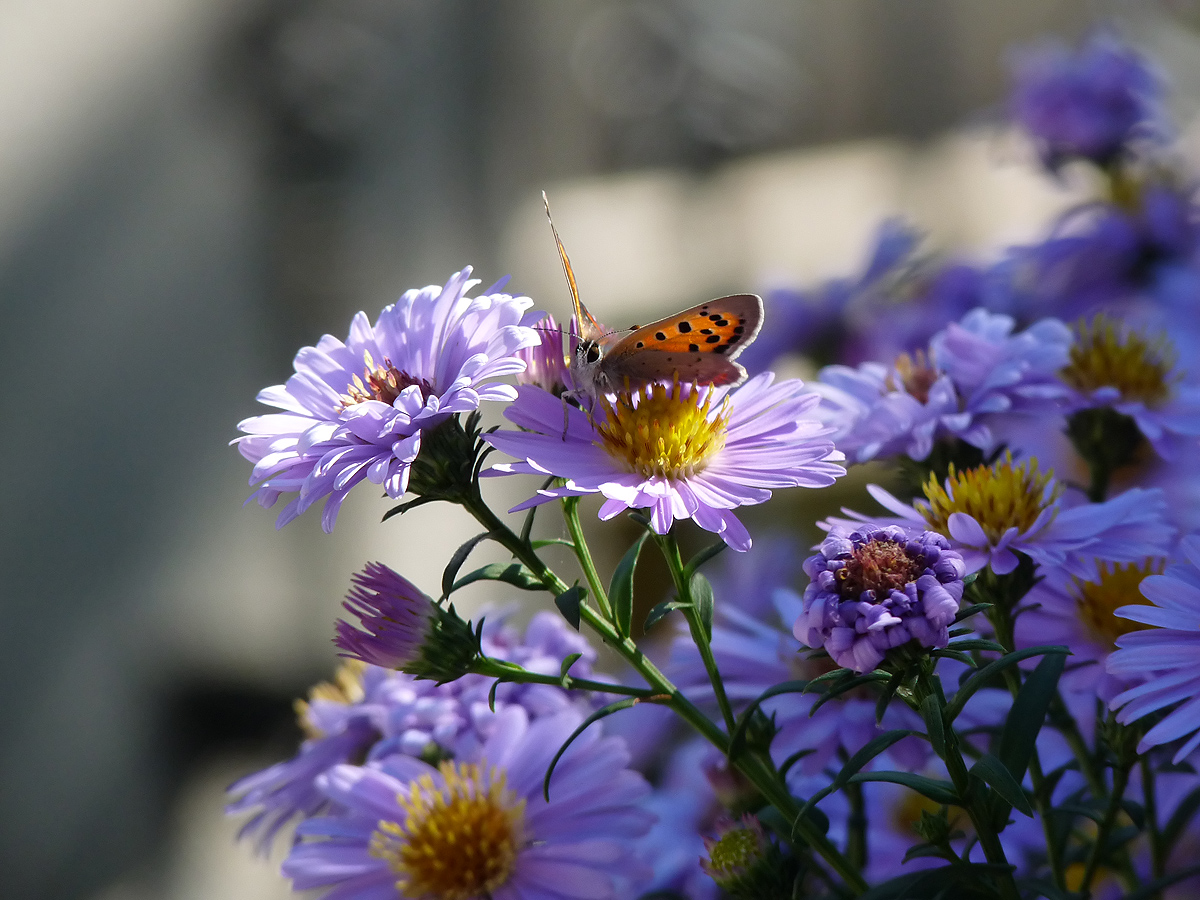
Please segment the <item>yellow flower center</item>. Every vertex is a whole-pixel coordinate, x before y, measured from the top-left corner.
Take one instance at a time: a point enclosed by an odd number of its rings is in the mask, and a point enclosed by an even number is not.
[[[1053,472],[1040,473],[1035,459],[1014,466],[1010,453],[1005,459],[991,466],[982,465],[959,473],[951,463],[945,485],[939,484],[933,474],[923,488],[930,505],[920,510],[932,530],[949,536],[948,518],[959,511],[975,519],[991,541],[995,542],[1012,526],[1020,532],[1028,531],[1041,513],[1058,497],[1059,486],[1047,495],[1045,488],[1053,479]]]
[[[710,867],[719,875],[735,875],[745,871],[761,858],[763,854],[759,836],[749,828],[741,827],[727,832],[709,848]]]
[[[424,379],[418,379],[396,368],[389,359],[385,359],[382,365],[377,365],[368,350],[363,352],[365,366],[362,377],[354,374],[352,382],[341,401],[342,408],[347,408],[369,400],[375,400],[391,405],[405,388],[415,385],[419,386],[423,397],[427,399],[433,392],[433,387],[430,382]]]
[[[1097,581],[1082,581],[1077,578],[1073,581],[1071,592],[1076,601],[1079,615],[1094,636],[1105,642],[1114,643],[1122,635],[1149,627],[1140,623],[1115,616],[1115,610],[1121,606],[1137,604],[1149,605],[1139,590],[1142,579],[1153,574],[1161,574],[1164,569],[1164,562],[1160,560],[1147,560],[1141,563],[1117,564],[1100,563]]]
[[[893,390],[901,388],[923,404],[928,402],[929,393],[940,374],[931,364],[923,351],[918,350],[913,356],[903,352],[896,360],[894,366],[895,374],[889,374],[886,385]]]
[[[403,823],[381,820],[369,843],[369,854],[386,861],[397,877],[396,889],[402,896],[434,900],[468,900],[489,895],[509,880],[524,839],[524,803],[506,788],[504,776],[493,769],[485,774],[479,765],[444,762],[439,766],[445,785],[437,788],[431,776],[425,776],[412,783],[407,793],[396,798],[407,814]]]
[[[596,429],[604,449],[613,457],[624,462],[631,471],[649,477],[685,478],[703,470],[712,456],[723,447],[730,413],[726,402],[714,413],[711,409],[712,392],[686,389],[676,382],[670,385],[654,384],[646,391],[618,395],[614,403],[603,397],[599,405],[605,415],[597,420]]]
[[[1060,373],[1064,382],[1081,391],[1090,392],[1103,387],[1111,387],[1119,390],[1122,401],[1142,401],[1149,406],[1155,406],[1169,399],[1173,385],[1180,376],[1171,374],[1175,363],[1175,353],[1166,337],[1151,339],[1137,332],[1126,330],[1103,314],[1098,314],[1090,322],[1080,322],[1076,327],[1076,341],[1070,352],[1070,362]]]
[[[335,673],[331,682],[321,682],[311,688],[308,702],[298,699],[293,703],[300,728],[309,739],[318,739],[324,736],[323,732],[312,723],[308,714],[311,701],[320,700],[347,705],[361,702],[365,696],[361,681],[366,664],[358,660],[349,660],[341,665]]]

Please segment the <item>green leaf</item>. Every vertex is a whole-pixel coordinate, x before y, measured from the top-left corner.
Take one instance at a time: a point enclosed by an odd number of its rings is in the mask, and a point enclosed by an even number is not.
[[[1023,779],[1035,749],[1035,744],[1056,691],[1058,682],[1066,663],[1066,654],[1054,653],[1044,657],[1021,687],[1006,719],[997,750],[997,755],[1018,783]]]
[[[530,591],[542,590],[545,586],[534,574],[520,563],[515,562],[508,564],[500,563],[490,564],[477,569],[457,580],[452,586],[450,593],[455,592],[468,585],[480,581],[499,581]]]
[[[590,714],[572,733],[566,740],[553,757],[545,775],[543,783],[543,792],[545,800],[549,802],[549,788],[552,775],[558,762],[569,747],[590,725],[617,712],[631,707],[639,702],[637,698],[626,698],[610,704]]]
[[[1003,654],[1006,650],[1003,646],[993,641],[981,639],[966,639],[953,641],[948,645],[950,649],[961,651],[989,651]]]
[[[560,666],[560,678],[563,683],[563,687],[566,689],[569,670],[582,656],[582,653],[573,653],[566,657],[562,662]]]
[[[745,733],[752,716],[759,708],[762,703],[773,697],[789,693],[803,693],[810,682],[802,680],[795,680],[777,684],[769,688],[756,697],[741,714],[730,737],[729,746],[730,746],[729,757],[736,757],[740,750],[745,737]]]
[[[434,497],[418,497],[413,500],[407,501],[396,506],[384,513],[381,521],[386,521],[395,516],[403,514],[427,503],[434,502],[440,498]]]
[[[690,592],[692,601],[696,608],[698,617],[706,640],[711,642],[714,607],[714,595],[712,587],[707,578],[702,573],[696,572],[690,578]]]
[[[557,545],[565,546],[574,549],[575,545],[573,541],[561,538],[553,538],[549,539],[538,539],[531,542],[532,549],[541,549],[548,546]]]
[[[612,607],[617,631],[623,637],[630,637],[633,610],[634,576],[641,550],[648,536],[648,532],[643,532],[626,552],[615,569],[609,587],[609,597]]]
[[[698,552],[686,565],[684,571],[685,577],[689,578],[696,572],[706,563],[725,550],[729,546],[723,541],[717,541]]]
[[[987,603],[978,603],[976,604],[960,608],[954,619],[952,624],[956,624],[970,618],[991,608],[995,604]]]
[[[903,672],[897,672],[888,682],[883,688],[876,703],[875,714],[876,725],[880,725],[885,714],[888,706],[903,682]]]
[[[945,728],[942,713],[941,703],[936,695],[931,694],[924,699],[921,706],[920,712],[925,722],[931,745],[934,751],[940,758],[944,758],[946,754]]]
[[[802,817],[822,799],[845,786],[856,773],[865,765],[880,754],[904,738],[918,734],[919,733],[908,729],[894,729],[877,736],[852,755],[829,785],[813,794],[801,809],[798,818]]]
[[[647,631],[655,625],[671,611],[678,609],[691,608],[692,604],[676,600],[662,602],[654,606],[649,612],[643,626],[643,631]]]
[[[881,671],[876,671],[869,673],[849,678],[834,684],[826,691],[821,694],[810,710],[809,715],[811,716],[826,703],[849,691],[861,686],[874,683],[890,681],[891,676]],[[815,683],[816,679],[809,682],[810,687]]]
[[[972,674],[958,689],[946,707],[945,714],[946,725],[950,725],[965,706],[971,696],[986,685],[994,677],[1005,669],[1025,659],[1045,654],[1069,654],[1069,648],[1059,645],[1046,645],[1018,650],[990,663]]]
[[[1033,811],[1023,789],[1005,764],[998,758],[990,753],[984,753],[970,769],[971,775],[978,778],[989,786],[1009,805],[1031,818]]]
[[[857,773],[849,779],[847,783],[860,783],[883,782],[901,785],[919,793],[940,805],[963,807],[963,802],[958,796],[951,782],[911,773],[894,771]]]
[[[586,589],[582,586],[577,584],[555,597],[555,604],[560,612],[572,627],[578,632],[581,619],[580,612],[580,606],[587,595]]]
[[[450,595],[454,588],[455,581],[462,566],[470,554],[478,544],[490,537],[491,532],[485,532],[475,536],[461,545],[454,553],[444,570],[441,584],[442,596],[443,600]]]

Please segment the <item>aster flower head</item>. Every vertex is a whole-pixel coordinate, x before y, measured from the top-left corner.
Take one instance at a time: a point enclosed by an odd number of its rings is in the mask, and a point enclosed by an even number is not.
[[[351,489],[363,479],[382,486],[390,498],[402,497],[425,436],[456,414],[473,412],[483,400],[511,400],[516,395],[512,386],[494,383],[494,379],[524,371],[525,363],[516,353],[540,341],[526,315],[532,300],[494,291],[470,298],[467,293],[478,284],[468,267],[452,276],[446,284],[407,291],[396,303],[383,309],[373,326],[363,312],[354,316],[346,342],[326,334],[314,347],[303,348],[294,359],[295,374],[285,383],[260,391],[259,401],[282,411],[244,420],[238,427],[245,435],[235,440],[241,453],[255,465],[250,482],[258,485],[253,497],[269,509],[285,494],[295,494],[276,520],[280,528],[326,497],[321,527],[332,532],[340,506]]]
[[[768,836],[756,817],[747,813],[738,819],[725,817],[717,823],[717,837],[705,838],[704,843],[708,858],[701,861],[702,868],[722,890],[734,898],[753,899],[791,896],[800,870],[795,859],[784,854],[776,843]]]
[[[563,497],[598,493],[605,497],[599,517],[606,520],[627,509],[648,509],[654,532],[665,535],[676,519],[692,518],[703,529],[719,534],[733,549],[746,550],[752,545],[749,534],[731,510],[767,501],[775,487],[826,487],[845,472],[824,427],[810,416],[819,399],[795,379],[772,384],[773,375],[765,372],[734,390],[658,383],[637,391],[599,399],[591,415],[572,406],[565,409],[560,399],[531,385],[519,387],[517,400],[504,413],[522,431],[498,431],[485,436],[488,442],[522,462],[497,465],[484,475],[533,474],[563,478],[565,485],[541,490],[513,512]]]
[[[1101,33],[1092,36],[1076,54],[1056,43],[1033,48],[1018,56],[1014,64],[1015,83],[1011,103],[1012,115],[1032,136],[1046,165],[1053,169],[1070,159],[1083,158],[1104,166],[1130,150],[1134,141],[1157,136],[1163,89],[1162,81],[1144,57],[1110,35]]]
[[[1015,319],[976,308],[932,337],[928,352],[902,353],[890,367],[868,362],[855,369],[837,365],[822,369],[816,389],[822,394],[821,416],[835,429],[835,446],[858,462],[902,453],[915,460],[926,460],[937,440],[959,439],[987,454],[996,447],[995,426],[1000,416],[1047,414],[1066,392],[1055,376],[1066,360],[1072,337],[1066,326],[1054,319],[1045,319],[1014,335]]]
[[[1191,535],[1181,540],[1178,562],[1168,566],[1163,574],[1152,574],[1140,582],[1141,593],[1154,605],[1137,604],[1118,607],[1116,615],[1147,627],[1124,634],[1116,640],[1118,648],[1108,659],[1106,671],[1115,676],[1143,681],[1112,698],[1110,706],[1118,711],[1117,718],[1120,723],[1127,724],[1166,710],[1166,714],[1146,732],[1138,747],[1139,754],[1152,747],[1187,738],[1173,757],[1178,763],[1200,746],[1200,671],[1196,667],[1197,650],[1200,646],[1200,535]]]
[[[1069,666],[1060,682],[1070,704],[1079,706],[1082,720],[1093,717],[1095,697],[1108,701],[1132,682],[1105,673],[1105,664],[1121,636],[1146,627],[1116,614],[1116,610],[1140,598],[1139,586],[1146,577],[1163,572],[1163,558],[1159,557],[1126,563],[1092,562],[1088,576],[1073,575],[1058,569],[1049,569],[1023,599],[1015,624],[1015,641],[1018,648],[1058,643],[1068,647],[1072,654]],[[1168,549],[1165,543],[1161,551],[1165,555]]]
[[[940,534],[925,532],[913,538],[900,526],[874,528],[869,526],[849,533],[833,532],[822,542],[819,553],[805,561],[805,570],[811,580],[803,595],[803,610],[793,626],[796,638],[810,647],[823,646],[838,665],[860,672],[871,671],[883,662],[889,651],[912,642],[926,648],[946,647],[949,627],[959,610],[965,572],[963,559]]]
[[[1086,576],[1094,559],[1118,562],[1138,561],[1161,552],[1161,547],[1174,536],[1174,529],[1166,522],[1167,504],[1161,490],[1133,488],[1103,503],[1084,503],[1067,494],[1052,472],[1042,472],[1034,459],[1018,463],[1008,454],[996,462],[960,471],[952,467],[943,484],[931,475],[924,488],[925,498],[909,506],[875,484],[867,487],[873,497],[898,517],[889,521],[913,531],[928,529],[944,535],[964,558],[969,573],[987,566],[1002,576],[1016,570],[1022,553],[1039,566],[1062,566],[1069,572]],[[848,519],[831,518],[821,525],[827,528],[852,526],[865,521],[884,521],[847,510]]]
[[[532,722],[519,707],[502,712],[498,728],[473,759],[442,762],[438,769],[410,757],[397,756],[363,766],[336,766],[318,782],[339,813],[306,821],[297,829],[301,838],[282,866],[297,890],[328,886],[338,898],[433,897],[462,900],[602,900],[624,896],[648,876],[635,859],[636,842],[649,828],[654,818],[639,806],[650,789],[641,776],[626,768],[629,756],[619,738],[603,738],[596,727],[587,730],[566,750],[551,779],[549,801],[542,795],[543,778],[553,756],[583,718],[572,710]]]
[[[1129,462],[1143,436],[1160,456],[1171,457],[1179,442],[1200,436],[1200,389],[1183,383],[1183,373],[1177,369],[1175,352],[1166,336],[1153,337],[1125,326],[1102,313],[1076,325],[1077,338],[1071,350],[1068,364],[1060,371],[1061,380],[1072,389],[1066,405],[1071,415],[1070,434],[1082,456],[1090,461],[1100,456],[1110,469]]]
[[[385,668],[397,669],[419,677],[450,681],[465,675],[480,652],[479,640],[468,623],[459,618],[452,607],[444,609],[392,569],[380,563],[370,563],[352,578],[353,586],[343,606],[362,624],[360,628],[344,620],[337,621],[335,644],[343,651],[342,655]]]

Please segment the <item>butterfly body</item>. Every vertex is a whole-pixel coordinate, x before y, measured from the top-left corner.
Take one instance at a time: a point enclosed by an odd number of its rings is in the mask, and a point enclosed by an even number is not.
[[[576,394],[594,399],[602,394],[636,390],[657,381],[674,380],[713,385],[735,385],[746,379],[747,372],[733,359],[756,338],[763,321],[763,300],[754,294],[738,294],[716,299],[646,325],[621,332],[608,331],[594,318],[580,300],[576,282],[565,250],[551,219],[551,226],[572,298],[579,338],[569,363]]]

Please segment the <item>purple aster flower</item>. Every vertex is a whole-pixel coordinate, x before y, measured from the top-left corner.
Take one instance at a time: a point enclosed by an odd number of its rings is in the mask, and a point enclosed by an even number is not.
[[[296,704],[300,725],[307,737],[296,756],[238,781],[228,789],[233,799],[226,809],[230,815],[252,814],[241,830],[241,837],[254,838],[258,851],[266,853],[279,831],[297,816],[312,816],[325,807],[326,798],[316,786],[317,777],[339,763],[403,754],[418,758],[471,757],[494,731],[497,719],[488,698],[494,679],[473,674],[442,684],[352,660],[341,667],[333,683],[315,686],[309,701]],[[581,677],[591,677],[595,651],[556,614],[541,611],[530,622],[523,637],[503,623],[502,617],[488,620],[481,637],[484,653],[544,674],[559,672],[562,660],[573,653],[582,654],[571,670]],[[583,697],[549,685],[504,683],[496,689],[495,711],[518,705],[534,718],[560,713],[587,704]]]
[[[253,496],[263,507],[272,507],[282,494],[296,493],[277,518],[277,528],[287,524],[325,496],[322,529],[331,532],[340,506],[351,489],[364,478],[383,486],[388,497],[401,498],[407,489],[411,465],[421,450],[422,436],[454,415],[474,411],[483,400],[512,400],[514,388],[491,380],[525,370],[517,352],[540,341],[526,314],[533,301],[501,293],[465,296],[477,283],[467,266],[444,285],[408,291],[396,303],[383,309],[373,327],[363,312],[356,314],[345,342],[326,334],[315,347],[303,348],[294,359],[295,374],[284,384],[267,388],[258,394],[259,401],[283,411],[244,420],[238,427],[246,435],[237,439],[240,452],[255,465],[250,483],[259,485]]]
[[[1072,391],[1066,402],[1067,413],[1098,409],[1110,409],[1131,420],[1159,455],[1169,459],[1186,443],[1195,444],[1195,438],[1200,435],[1200,387],[1183,383],[1183,373],[1176,368],[1173,349],[1165,336],[1154,340],[1101,314],[1077,327],[1078,336],[1070,354],[1070,361],[1059,374]]]
[[[823,369],[814,388],[822,394],[821,416],[836,430],[834,444],[857,462],[903,453],[916,461],[927,458],[937,440],[958,438],[989,454],[996,445],[995,429],[1005,417],[1051,413],[1066,391],[1056,379],[1057,370],[1066,364],[1072,336],[1066,326],[1054,319],[1044,320],[1017,334],[1012,334],[1015,323],[1011,317],[976,309],[931,338],[929,353],[902,354],[891,368],[875,363],[864,363],[856,369],[837,365]]]
[[[342,606],[360,621],[362,629],[342,619],[337,622],[334,642],[346,656],[377,666],[401,670],[416,676],[450,682],[466,674],[479,654],[479,645],[471,626],[458,617],[453,608],[444,609],[395,571],[380,563],[368,563],[362,572],[352,576],[354,586]]]
[[[650,874],[636,863],[636,843],[654,820],[640,805],[650,790],[641,776],[627,768],[628,756],[620,739],[602,737],[598,728],[587,729],[567,750],[554,772],[548,802],[543,795],[543,778],[552,758],[583,717],[572,710],[531,722],[523,709],[511,708],[502,712],[496,731],[472,759],[444,762],[436,769],[414,758],[399,756],[361,766],[338,765],[318,781],[340,813],[308,820],[297,829],[301,839],[282,865],[297,890],[331,886],[330,896],[340,900],[421,897],[453,897],[469,900],[597,900],[627,896]]]
[[[1120,723],[1130,723],[1166,709],[1170,711],[1144,735],[1138,747],[1139,754],[1152,747],[1189,737],[1174,755],[1174,762],[1181,761],[1200,745],[1200,671],[1196,664],[1200,638],[1200,535],[1190,535],[1180,542],[1181,561],[1169,566],[1163,575],[1150,575],[1141,582],[1141,592],[1153,605],[1134,604],[1117,608],[1116,615],[1150,627],[1123,635],[1116,640],[1119,649],[1108,658],[1108,673],[1121,677],[1144,679],[1144,683],[1118,694],[1110,703]]]
[[[1070,158],[1084,158],[1105,166],[1130,149],[1134,141],[1158,136],[1163,82],[1144,57],[1109,34],[1095,34],[1075,55],[1059,44],[1047,44],[1026,51],[1015,58],[1015,83],[1011,103],[1012,116],[1032,135],[1047,166],[1054,169]]]
[[[892,649],[914,642],[925,648],[944,648],[949,640],[948,629],[957,614],[964,586],[965,564],[943,536],[927,531],[912,539],[903,528],[893,526],[878,528],[869,526],[849,533],[834,531],[821,543],[820,552],[805,561],[805,570],[812,581],[803,594],[803,610],[795,622],[794,633],[798,640],[812,647],[823,646],[838,665],[865,673],[877,667]]]
[[[1081,721],[1093,717],[1095,698],[1109,700],[1132,682],[1106,673],[1104,666],[1121,636],[1142,627],[1115,614],[1116,609],[1138,595],[1139,584],[1149,575],[1162,572],[1162,558],[1124,564],[1094,561],[1089,577],[1083,578],[1049,567],[1041,579],[1026,595],[1018,608],[1015,627],[1015,641],[1018,648],[1055,644],[1068,646],[1072,654],[1060,685]],[[1162,557],[1170,550],[1164,543]]]
[[[953,468],[942,486],[931,476],[924,489],[927,498],[908,505],[876,485],[868,485],[868,492],[897,518],[883,519],[845,510],[848,520],[832,517],[820,525],[825,528],[853,528],[869,521],[905,526],[912,535],[927,528],[949,538],[972,573],[987,565],[997,574],[1011,573],[1019,563],[1018,553],[1026,554],[1039,566],[1062,566],[1070,573],[1086,577],[1093,559],[1131,563],[1155,555],[1174,535],[1174,529],[1165,521],[1167,502],[1161,490],[1133,488],[1103,503],[1079,502],[1074,494],[1068,499],[1052,473],[1039,472],[1036,459],[1017,464],[1008,456],[991,466],[983,465],[960,472]]]
[[[484,436],[489,443],[523,462],[498,465],[485,474],[550,474],[565,479],[563,487],[543,489],[513,512],[563,497],[599,493],[606,497],[599,514],[605,521],[630,508],[648,509],[654,531],[664,535],[676,519],[691,518],[703,529],[719,534],[731,548],[746,551],[751,545],[750,535],[731,510],[767,501],[773,488],[828,486],[845,471],[837,462],[843,458],[826,436],[828,430],[809,415],[820,399],[793,379],[772,385],[773,375],[765,372],[736,389],[654,384],[639,392],[601,398],[592,414],[567,406],[565,431],[563,401],[540,389],[525,385],[504,415],[522,431],[499,431]]]

